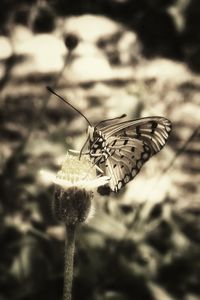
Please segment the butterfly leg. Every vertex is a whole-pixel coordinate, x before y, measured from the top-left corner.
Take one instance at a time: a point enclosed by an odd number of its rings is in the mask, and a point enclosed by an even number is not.
[[[81,152],[76,150],[70,149],[69,148],[69,152],[76,154],[78,154],[79,156],[80,153]],[[85,152],[83,152],[82,155],[88,155],[89,153],[89,151]]]
[[[99,167],[96,165],[96,161],[94,162],[92,162],[92,169],[94,167],[102,174],[104,174],[103,170]]]
[[[94,165],[96,169],[102,174],[104,174],[103,170],[96,165],[94,163],[93,167]]]
[[[104,174],[103,170],[98,166],[97,167],[97,163],[101,160],[102,156],[101,154],[93,154],[92,153],[91,158],[95,158],[96,159],[92,159],[92,162],[93,166],[91,167],[95,167],[101,174]]]

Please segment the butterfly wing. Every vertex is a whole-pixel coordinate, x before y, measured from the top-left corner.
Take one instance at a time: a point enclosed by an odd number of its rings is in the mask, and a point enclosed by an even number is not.
[[[146,138],[148,139],[152,137],[156,139],[162,139],[166,140],[168,137],[171,130],[171,123],[168,119],[161,117],[149,117],[145,118],[142,118],[134,120],[117,123],[106,126],[100,128],[101,132],[105,135],[107,139],[111,136],[124,136],[133,137],[138,139],[147,137]]]
[[[112,191],[118,192],[119,190],[135,177],[140,170],[143,164],[150,158],[151,154],[151,149],[141,141],[136,139],[130,138],[131,139],[123,138],[119,138],[115,141],[115,145],[110,148],[110,156],[106,160],[99,164],[99,166],[103,171],[106,175],[110,177],[109,185]],[[126,143],[126,145],[123,144]]]
[[[153,155],[159,152],[163,147],[168,139],[171,128],[171,122],[165,118],[159,117],[150,117],[146,118],[115,124],[101,128],[101,131],[104,135],[106,142],[106,148],[109,156],[105,159],[100,161],[99,166],[104,172],[108,176],[111,178],[109,184],[111,190],[117,192],[131,180],[135,177],[140,170],[143,164]]]

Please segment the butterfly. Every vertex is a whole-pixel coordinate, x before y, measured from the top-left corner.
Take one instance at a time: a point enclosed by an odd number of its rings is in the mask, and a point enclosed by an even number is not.
[[[157,116],[141,118],[133,120],[125,121],[121,122],[120,119],[125,117],[126,115],[111,119],[106,120],[99,122],[96,126],[92,126],[88,119],[79,111],[58,94],[48,87],[50,91],[72,107],[86,119],[89,125],[88,128],[88,137],[80,152],[80,157],[87,142],[89,146],[87,154],[88,154],[92,163],[97,166],[98,174],[108,176],[110,179],[108,185],[113,192],[118,192],[137,175],[144,164],[147,161],[154,155],[158,153],[165,145],[170,134],[172,126],[170,121],[163,117]],[[112,122],[111,124],[103,125],[106,123]]]

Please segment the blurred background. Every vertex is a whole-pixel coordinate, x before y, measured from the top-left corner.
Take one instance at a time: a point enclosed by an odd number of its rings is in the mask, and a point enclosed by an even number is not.
[[[165,116],[172,121],[173,129],[167,146],[147,163],[136,178],[117,194],[95,193],[94,204],[97,211],[90,223],[79,229],[76,245],[73,299],[104,300],[200,300],[200,204],[199,200],[200,164],[199,122],[200,104],[200,2],[196,0],[141,0],[122,0],[32,1],[1,0],[0,8],[0,178],[0,300],[25,300],[40,299],[59,300],[62,296],[64,240],[64,228],[52,217],[51,204],[54,194],[54,187],[40,176],[40,169],[57,172],[68,148],[79,150],[84,141],[87,124],[84,119],[46,90],[47,84],[52,87],[86,115],[93,124],[101,120],[126,113],[129,119],[153,115]]]

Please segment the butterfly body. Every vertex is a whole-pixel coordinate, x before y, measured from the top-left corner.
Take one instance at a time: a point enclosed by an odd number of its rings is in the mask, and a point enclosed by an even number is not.
[[[110,177],[109,187],[112,191],[117,192],[137,175],[144,163],[152,156],[160,151],[165,144],[171,130],[171,123],[169,120],[162,117],[149,117],[136,120],[115,123],[107,126],[94,127],[90,126],[88,130],[89,134],[89,154],[91,161],[101,169],[103,174]]]
[[[94,126],[93,129],[93,135],[92,135],[90,140],[89,141],[89,152],[90,158],[92,162],[93,163],[100,166],[101,165],[107,160],[110,155],[108,145],[107,145],[105,137],[100,130],[94,130]],[[89,130],[90,132],[90,127]],[[97,163],[98,161],[98,165]]]

